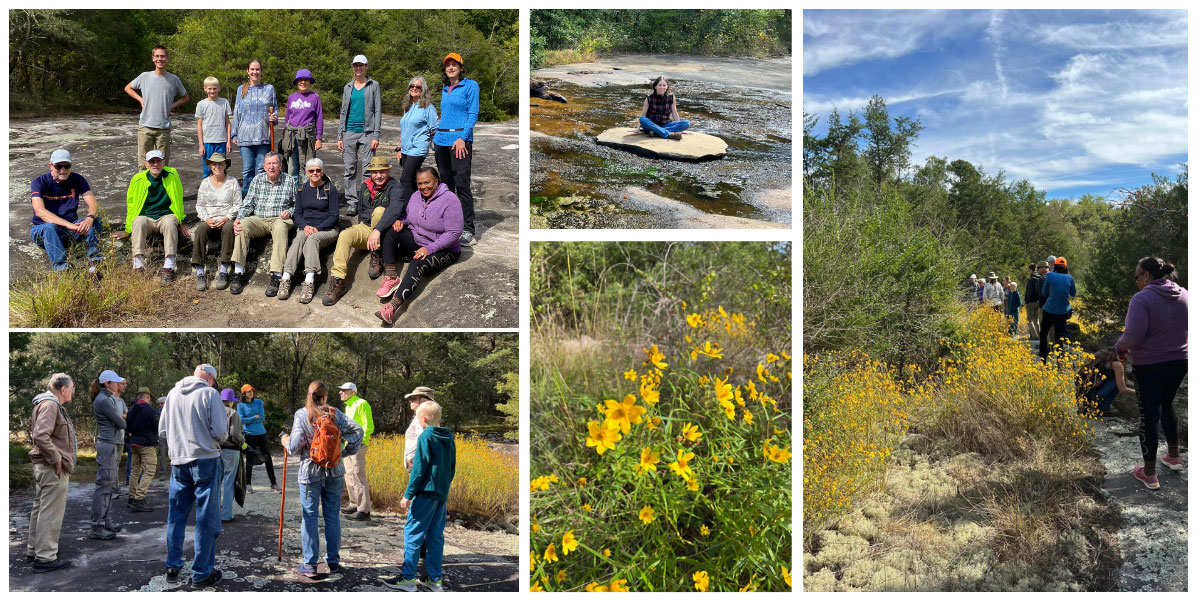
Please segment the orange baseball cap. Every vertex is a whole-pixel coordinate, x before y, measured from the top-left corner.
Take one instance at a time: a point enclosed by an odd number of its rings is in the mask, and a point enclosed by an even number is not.
[[[461,65],[463,61],[461,57],[458,53],[450,52],[443,60],[443,66],[446,61],[453,59]]]
[[[1058,265],[1067,266],[1067,261],[1064,257],[1060,256],[1055,259],[1055,264]]]
[[[249,384],[246,384],[242,386],[241,391],[243,394],[244,392],[256,390],[253,386]]]

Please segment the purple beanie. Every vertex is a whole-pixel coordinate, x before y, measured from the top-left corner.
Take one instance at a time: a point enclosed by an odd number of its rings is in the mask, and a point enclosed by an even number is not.
[[[238,401],[236,394],[234,390],[230,388],[226,388],[221,391],[221,396],[222,402],[229,403]]]

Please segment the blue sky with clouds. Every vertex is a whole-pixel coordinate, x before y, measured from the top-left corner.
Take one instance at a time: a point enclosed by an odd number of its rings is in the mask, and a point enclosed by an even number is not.
[[[817,134],[823,134],[828,111],[836,106],[842,115],[860,111],[874,93],[885,97],[891,114],[919,116],[924,126],[912,157],[920,164],[930,155],[969,160],[992,174],[1002,169],[1010,179],[1028,179],[1051,198],[1074,197],[1087,193],[1108,196],[1116,189],[1149,183],[1151,172],[1173,177],[1187,159],[1187,13],[1183,11],[1062,11],[804,10],[803,15],[804,71],[803,110],[821,117]]]

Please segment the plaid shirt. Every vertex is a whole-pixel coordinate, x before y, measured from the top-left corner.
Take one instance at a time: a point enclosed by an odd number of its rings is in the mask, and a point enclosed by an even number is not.
[[[278,217],[284,211],[292,212],[294,208],[297,185],[296,179],[286,173],[280,173],[278,182],[273,184],[269,180],[265,172],[257,175],[252,181],[238,211],[238,219],[243,219],[252,214],[262,218]]]

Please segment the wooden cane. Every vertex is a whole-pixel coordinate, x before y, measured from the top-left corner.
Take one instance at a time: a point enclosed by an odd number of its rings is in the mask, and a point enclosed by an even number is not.
[[[283,485],[281,493],[281,498],[278,537],[278,548],[277,561],[282,561],[282,545],[283,525],[285,501],[286,497],[287,467],[288,451],[285,445],[284,450],[284,458]]]
[[[276,152],[275,143],[275,132],[273,120],[275,115],[275,107],[269,107],[269,119],[268,124],[270,128],[270,140],[271,152]]]

